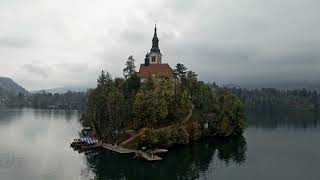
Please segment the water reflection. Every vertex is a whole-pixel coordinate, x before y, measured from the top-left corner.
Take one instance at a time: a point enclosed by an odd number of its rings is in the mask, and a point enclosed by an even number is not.
[[[71,139],[76,138],[80,127],[78,120],[79,116],[75,111],[58,111],[44,110],[22,109],[2,109],[0,117],[0,122],[8,122],[6,123],[0,123],[0,179],[11,180],[21,179],[28,180],[59,179],[65,180],[70,179],[79,179],[80,175],[80,169],[85,167],[83,156],[75,153],[68,146]]]
[[[0,125],[5,125],[6,123],[6,125],[10,123],[12,121],[16,120],[17,118],[18,117],[22,115],[23,111],[23,109],[8,109],[1,107],[0,108]]]
[[[134,159],[129,155],[120,155],[114,154],[108,151],[101,150],[97,155],[88,155],[86,156],[89,166],[95,174],[97,179],[159,179],[195,179],[199,177],[201,173],[204,173],[208,168],[212,161],[223,161],[227,164],[231,163],[241,164],[245,162],[246,156],[246,139],[242,136],[238,136],[228,140],[214,140],[199,143],[185,147],[170,149],[168,154],[164,156],[164,160],[155,163],[151,163]]]
[[[247,114],[249,127],[253,127],[267,129],[284,128],[282,127],[289,128],[298,129],[302,129],[306,130],[307,129],[318,128],[320,123],[320,112],[312,111],[299,111],[281,110],[271,109],[273,110],[268,109],[268,110],[253,111],[249,111]]]
[[[11,180],[21,179],[30,180],[57,179],[61,180],[78,179],[189,179],[259,179],[263,180],[278,179],[298,180],[302,179],[319,180],[318,166],[320,159],[320,148],[319,113],[312,112],[268,111],[254,111],[248,113],[248,128],[243,136],[237,137],[227,140],[211,140],[184,147],[171,149],[162,162],[150,163],[134,159],[129,155],[117,155],[103,149],[95,155],[91,154],[86,155],[78,153],[69,148],[69,144],[72,139],[79,137],[78,133],[81,128],[79,122],[79,113],[75,111],[60,111],[25,109],[0,109],[0,179]]]

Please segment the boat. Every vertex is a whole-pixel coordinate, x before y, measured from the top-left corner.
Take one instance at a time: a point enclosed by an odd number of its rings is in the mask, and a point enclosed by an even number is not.
[[[74,140],[70,145],[72,148],[77,149],[89,149],[94,147],[92,146],[96,146],[98,142],[98,140],[91,138],[80,138],[78,139],[74,139]]]

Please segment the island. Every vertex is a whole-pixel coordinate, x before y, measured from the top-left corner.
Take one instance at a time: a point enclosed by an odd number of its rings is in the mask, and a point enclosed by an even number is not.
[[[179,62],[173,70],[168,63],[162,63],[162,55],[159,48],[159,40],[157,36],[157,28],[155,25],[152,43],[152,47],[145,57],[144,63],[140,65],[138,73],[136,71],[135,60],[132,55],[127,59],[123,72],[124,78],[112,78],[109,72],[101,71],[97,81],[97,87],[92,90],[88,98],[88,106],[81,118],[81,123],[86,130],[90,131],[89,138],[77,140],[73,145],[81,144],[85,142],[91,146],[82,146],[86,149],[89,148],[102,147],[120,153],[133,153],[137,156],[141,156],[148,160],[157,160],[161,159],[156,153],[166,152],[166,149],[190,144],[204,139],[213,138],[229,138],[242,134],[246,126],[246,119],[243,106],[240,101],[236,96],[226,89],[218,86],[214,83],[208,83],[198,80],[198,75],[183,64]]]

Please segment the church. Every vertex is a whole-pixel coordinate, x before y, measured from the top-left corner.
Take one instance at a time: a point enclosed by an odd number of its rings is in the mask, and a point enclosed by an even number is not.
[[[141,64],[139,70],[138,75],[140,78],[142,83],[147,82],[147,79],[151,78],[155,78],[159,73],[165,73],[171,75],[173,75],[173,71],[169,65],[169,64],[166,63],[162,63],[162,55],[159,48],[159,40],[157,36],[157,29],[156,24],[154,30],[154,35],[152,41],[152,47],[148,53],[146,55],[144,64]]]

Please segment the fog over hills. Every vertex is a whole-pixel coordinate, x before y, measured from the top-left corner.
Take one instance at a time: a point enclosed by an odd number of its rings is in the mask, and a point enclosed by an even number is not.
[[[84,86],[64,86],[62,87],[53,88],[38,90],[34,90],[30,92],[33,93],[41,93],[45,92],[50,93],[65,93],[69,91],[80,92],[84,92],[91,88],[95,88],[94,87]]]
[[[21,86],[15,82],[11,79],[7,77],[0,77],[0,96],[3,95],[16,95],[20,93],[24,94],[28,94],[29,92]]]
[[[268,88],[272,88],[285,90],[302,89],[304,88],[308,90],[313,90],[320,91],[320,83],[312,82],[263,82],[259,83],[247,83],[231,84],[227,84],[222,86],[231,87],[237,87],[249,89],[255,89]]]

